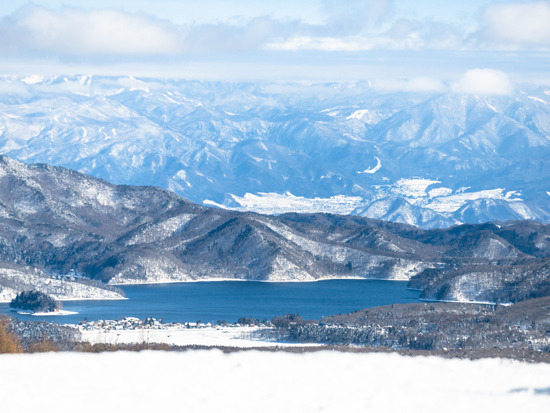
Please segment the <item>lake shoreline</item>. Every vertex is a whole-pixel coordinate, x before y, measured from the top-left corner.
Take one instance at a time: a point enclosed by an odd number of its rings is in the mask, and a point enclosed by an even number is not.
[[[127,283],[107,283],[110,285],[120,287],[143,285],[160,285],[165,284],[169,285],[174,284],[203,283],[230,282],[244,282],[278,284],[290,284],[313,283],[327,281],[355,280],[376,281],[407,282],[410,280],[396,279],[376,278],[354,277],[332,277],[330,278],[324,278],[309,280],[267,280],[245,279],[223,278],[214,278],[190,280],[165,281],[151,282]]]
[[[200,319],[206,322],[226,321],[231,323],[242,317],[252,317],[261,319],[292,313],[308,319],[355,311],[362,309],[391,304],[418,303],[419,292],[407,290],[407,283],[384,280],[349,279],[341,280],[330,279],[325,282],[291,283],[237,282],[233,281],[139,285],[127,285],[121,287],[126,295],[126,300],[73,301],[64,303],[64,310],[79,312],[78,316],[66,316],[68,323],[77,323],[86,317],[90,320],[111,320],[129,316],[135,316],[141,319],[152,317],[170,322],[194,322]],[[8,310],[8,304],[0,304],[0,312]],[[21,319],[31,320],[31,318],[22,316]],[[40,317],[33,316],[32,321]]]

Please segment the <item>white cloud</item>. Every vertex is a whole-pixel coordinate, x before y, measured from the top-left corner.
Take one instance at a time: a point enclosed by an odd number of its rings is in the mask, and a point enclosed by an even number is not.
[[[540,1],[536,2],[521,2],[493,4],[486,8],[482,15],[482,23],[484,27],[481,32],[481,38],[486,41],[503,45],[505,47],[533,46],[550,45],[550,3],[546,1]]]
[[[57,59],[62,62],[76,61],[102,63],[137,61],[181,59],[195,54],[210,53],[226,54],[254,51],[291,51],[306,50],[328,52],[337,51],[350,52],[380,50],[453,50],[499,48],[541,47],[550,45],[550,2],[494,4],[485,9],[481,16],[483,28],[469,37],[458,27],[429,19],[408,19],[395,15],[395,0],[321,0],[319,13],[325,17],[324,23],[310,24],[300,20],[276,19],[271,16],[243,17],[215,23],[188,23],[180,25],[150,16],[109,9],[94,9],[88,10],[66,7],[53,10],[31,4],[0,20],[0,56],[19,59]]]
[[[344,38],[336,37],[322,37],[299,36],[286,39],[280,39],[265,45],[265,49],[269,50],[286,51],[308,50],[329,51],[362,51],[375,49],[376,45],[373,40],[357,36]]]
[[[514,87],[508,75],[501,71],[490,69],[473,69],[467,71],[460,79],[451,85],[452,92],[459,93],[481,95],[507,95],[513,93]]]
[[[464,41],[459,31],[451,26],[430,21],[419,21],[403,19],[399,19],[387,27],[384,31],[373,33],[364,33],[346,36],[327,36],[322,32],[317,31],[306,35],[293,36],[266,43],[265,48],[269,50],[284,50],[288,51],[303,50],[336,51],[396,50],[420,50],[424,49],[441,50],[452,50],[462,47]],[[325,32],[331,32],[331,28],[327,28]]]
[[[377,90],[391,92],[404,92],[433,93],[444,92],[446,89],[445,85],[439,80],[425,77],[419,77],[405,80],[378,80],[373,82],[373,87]]]
[[[175,53],[179,51],[179,35],[169,23],[158,21],[149,17],[112,10],[97,10],[87,11],[71,8],[64,8],[59,11],[53,11],[37,6],[29,6],[2,20],[0,28],[0,50],[8,54],[17,54],[18,52],[55,54],[60,55],[143,55]]]
[[[277,38],[287,38],[303,31],[314,30],[310,26],[294,20],[279,21],[267,16],[262,16],[250,19],[237,19],[224,23],[196,24],[178,25],[149,16],[108,9],[85,10],[66,7],[56,11],[33,5],[21,9],[0,21],[0,54],[7,56],[27,56],[89,57],[105,56],[121,60],[127,57],[162,56],[176,56],[188,53],[235,52],[261,49],[267,41]]]

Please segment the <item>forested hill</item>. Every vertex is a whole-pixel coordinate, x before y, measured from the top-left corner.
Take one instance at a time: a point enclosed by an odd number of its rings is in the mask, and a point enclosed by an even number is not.
[[[516,301],[528,296],[546,294],[548,259],[550,252],[550,225],[532,221],[496,222],[478,225],[463,225],[446,229],[424,230],[416,227],[359,217],[328,214],[287,214],[276,217],[207,207],[186,200],[171,192],[155,187],[117,185],[70,170],[41,164],[28,165],[0,156],[0,260],[17,266],[20,273],[37,274],[42,272],[82,277],[118,284],[216,279],[241,279],[275,281],[308,281],[337,277],[360,277],[403,280],[411,280],[412,286],[425,290],[425,297],[451,300]]]

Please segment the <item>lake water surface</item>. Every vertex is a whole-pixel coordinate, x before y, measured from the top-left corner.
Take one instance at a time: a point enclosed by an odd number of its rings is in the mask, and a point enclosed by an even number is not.
[[[60,323],[77,323],[86,317],[90,320],[113,319],[129,316],[141,318],[152,317],[168,322],[195,322],[200,319],[203,323],[224,320],[231,323],[242,317],[251,317],[261,319],[292,313],[298,314],[307,319],[352,312],[357,310],[390,304],[419,302],[419,292],[407,290],[407,282],[372,280],[326,280],[317,282],[295,283],[283,283],[228,281],[145,285],[122,286],[128,300],[104,301],[79,301],[63,302],[63,309],[77,312],[80,314],[54,317],[37,317],[10,313],[9,304],[0,304],[0,312],[15,315],[21,320],[45,320]]]

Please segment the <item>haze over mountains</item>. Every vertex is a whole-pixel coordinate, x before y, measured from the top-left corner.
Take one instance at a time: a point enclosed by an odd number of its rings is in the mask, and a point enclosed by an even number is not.
[[[43,162],[75,169],[117,184],[158,185],[196,203],[274,214],[296,211],[343,213],[418,225],[425,228],[445,227],[463,222],[478,223],[492,220],[527,219],[550,221],[550,89],[525,87],[508,96],[479,96],[448,93],[379,93],[367,83],[303,85],[205,82],[87,76],[45,78],[31,77],[3,77],[0,81],[0,153],[28,163]]]

